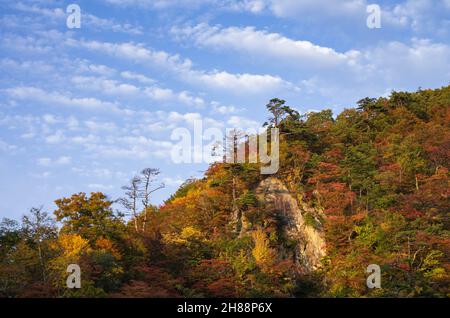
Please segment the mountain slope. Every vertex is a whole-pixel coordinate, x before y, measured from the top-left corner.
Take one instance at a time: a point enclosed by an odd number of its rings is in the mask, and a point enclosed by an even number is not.
[[[272,176],[261,175],[259,164],[214,163],[210,166],[202,179],[186,181],[171,198],[160,207],[151,206],[148,202],[133,210],[134,204],[125,204],[117,214],[115,202],[102,193],[80,193],[56,200],[55,216],[61,227],[55,226],[55,220],[40,209],[33,209],[22,221],[4,220],[0,223],[0,295],[6,297],[312,297],[450,297],[450,166],[450,86],[438,89],[413,92],[394,92],[388,97],[362,99],[356,109],[347,109],[335,117],[330,110],[301,115],[278,98],[271,100],[267,106],[269,122],[280,130],[280,169]],[[82,290],[66,289],[67,264],[79,264],[82,271]],[[367,288],[368,265],[379,265],[381,272],[381,288]],[[124,194],[128,199],[137,198],[139,203],[144,192],[133,193],[134,178]],[[132,219],[124,219],[123,214],[131,211]]]

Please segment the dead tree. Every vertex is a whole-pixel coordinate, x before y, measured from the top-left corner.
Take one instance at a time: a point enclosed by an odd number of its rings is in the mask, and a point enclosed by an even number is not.
[[[146,168],[141,171],[141,175],[142,183],[139,192],[144,208],[142,227],[142,231],[144,233],[147,220],[147,216],[148,208],[150,208],[150,195],[155,192],[165,187],[164,183],[159,184],[156,188],[152,188],[152,184],[156,181],[156,178],[160,173],[159,169],[150,168]]]
[[[121,187],[125,192],[125,197],[119,199],[119,203],[128,211],[130,212],[133,217],[135,230],[137,232],[139,231],[138,224],[138,205],[140,186],[142,182],[142,178],[135,176],[130,180],[130,185]]]

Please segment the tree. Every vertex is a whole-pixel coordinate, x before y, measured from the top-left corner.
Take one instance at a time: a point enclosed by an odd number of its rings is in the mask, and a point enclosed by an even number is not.
[[[269,240],[265,232],[260,228],[259,228],[251,234],[254,241],[254,247],[252,251],[252,254],[255,260],[257,265],[266,270],[270,268],[270,267],[275,261],[276,252],[269,245]]]
[[[21,230],[18,222],[14,220],[6,218],[3,218],[0,224],[0,257],[2,260],[6,258],[11,249],[18,244],[21,239]]]
[[[42,280],[44,284],[47,282],[47,277],[46,273],[47,269],[47,257],[43,249],[46,240],[55,239],[57,236],[57,231],[55,223],[53,219],[49,217],[48,212],[42,211],[42,207],[38,208],[32,208],[30,211],[30,215],[23,216],[22,222],[23,232],[28,240],[35,246],[37,247],[41,269],[42,276]]]
[[[130,185],[122,187],[122,190],[125,190],[125,197],[119,199],[120,204],[128,211],[132,214],[134,223],[135,231],[139,233],[138,222],[138,201],[140,197],[140,186],[142,182],[142,178],[135,176],[130,180]]]
[[[95,242],[98,237],[112,237],[117,236],[123,226],[120,219],[114,213],[111,207],[112,203],[102,192],[94,192],[89,197],[84,193],[75,194],[68,198],[64,198],[54,201],[58,208],[54,213],[58,221],[63,221],[62,233],[78,234],[91,242]]]
[[[155,192],[165,187],[164,183],[162,183],[157,186],[153,188],[152,187],[153,182],[155,181],[155,177],[157,177],[160,173],[159,169],[150,168],[146,168],[141,171],[142,185],[140,192],[142,200],[142,203],[144,207],[144,212],[142,224],[142,232],[145,232],[145,229],[147,221],[147,214],[150,207],[150,195]]]
[[[357,102],[358,108],[357,106],[357,110],[364,111],[368,111],[374,108],[374,107],[376,103],[376,99],[374,98],[365,97]]]
[[[228,262],[220,259],[208,259],[202,261],[190,270],[189,277],[193,284],[193,288],[197,294],[206,297],[238,297],[238,289],[240,285],[235,276],[233,269]]]
[[[51,276],[52,284],[61,291],[66,290],[67,266],[70,264],[76,264],[80,265],[82,256],[90,252],[91,249],[89,245],[89,241],[77,234],[69,234],[61,233],[56,241],[52,242],[52,249],[56,255],[49,263],[49,267],[51,270],[52,275]],[[83,271],[82,280],[82,286],[85,287],[86,279],[88,275],[88,271]]]
[[[267,110],[273,115],[270,119],[269,117],[269,122],[264,123],[264,126],[271,126],[275,128],[278,128],[283,118],[287,116],[298,118],[298,112],[289,107],[290,106],[285,105],[286,101],[281,99],[275,98],[270,100],[268,104],[266,106]]]
[[[17,251],[22,235],[20,227],[18,222],[14,220],[6,218],[3,218],[0,224],[0,297],[12,297],[19,291],[25,277],[24,277],[23,273],[16,264],[12,262],[15,251]]]

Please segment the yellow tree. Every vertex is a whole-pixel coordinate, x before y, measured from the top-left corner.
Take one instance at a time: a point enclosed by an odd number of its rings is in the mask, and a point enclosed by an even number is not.
[[[273,264],[276,255],[276,251],[269,246],[269,240],[265,232],[260,228],[259,228],[251,234],[255,245],[252,251],[253,256],[257,265],[261,267],[261,269],[267,269]]]
[[[55,287],[60,288],[66,288],[67,266],[71,264],[79,264],[82,256],[90,251],[89,241],[76,234],[61,234],[57,241],[53,242],[53,249],[59,255],[51,260],[49,266],[53,275],[52,280]]]

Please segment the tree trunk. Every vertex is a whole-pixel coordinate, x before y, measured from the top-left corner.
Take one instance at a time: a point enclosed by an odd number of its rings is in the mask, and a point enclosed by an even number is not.
[[[233,176],[232,183],[232,204],[233,216],[233,220],[236,233],[239,230],[240,212],[236,202],[237,202],[236,185],[236,177]]]
[[[149,192],[150,180],[150,176],[147,176],[146,180],[145,181],[145,194],[143,205],[144,203],[144,214],[142,228],[142,233],[146,232],[145,231],[146,224],[147,220],[147,210],[149,206],[149,201],[150,203],[149,197],[150,193]]]
[[[144,216],[142,226],[142,233],[145,233],[145,229],[147,220],[147,208],[145,208],[144,211]]]
[[[136,233],[139,232],[138,225],[137,216],[138,215],[134,214],[134,224]]]
[[[133,210],[134,224],[136,233],[138,233],[139,232],[138,225],[137,206],[136,202],[137,198],[137,194],[138,193],[134,192],[133,197]]]
[[[366,211],[370,212],[369,211],[369,191],[367,188],[366,193],[366,197],[367,195],[366,200]]]
[[[41,246],[39,242],[38,245],[38,250],[39,258],[41,266],[43,282],[46,283],[46,279],[45,266],[42,254]]]

